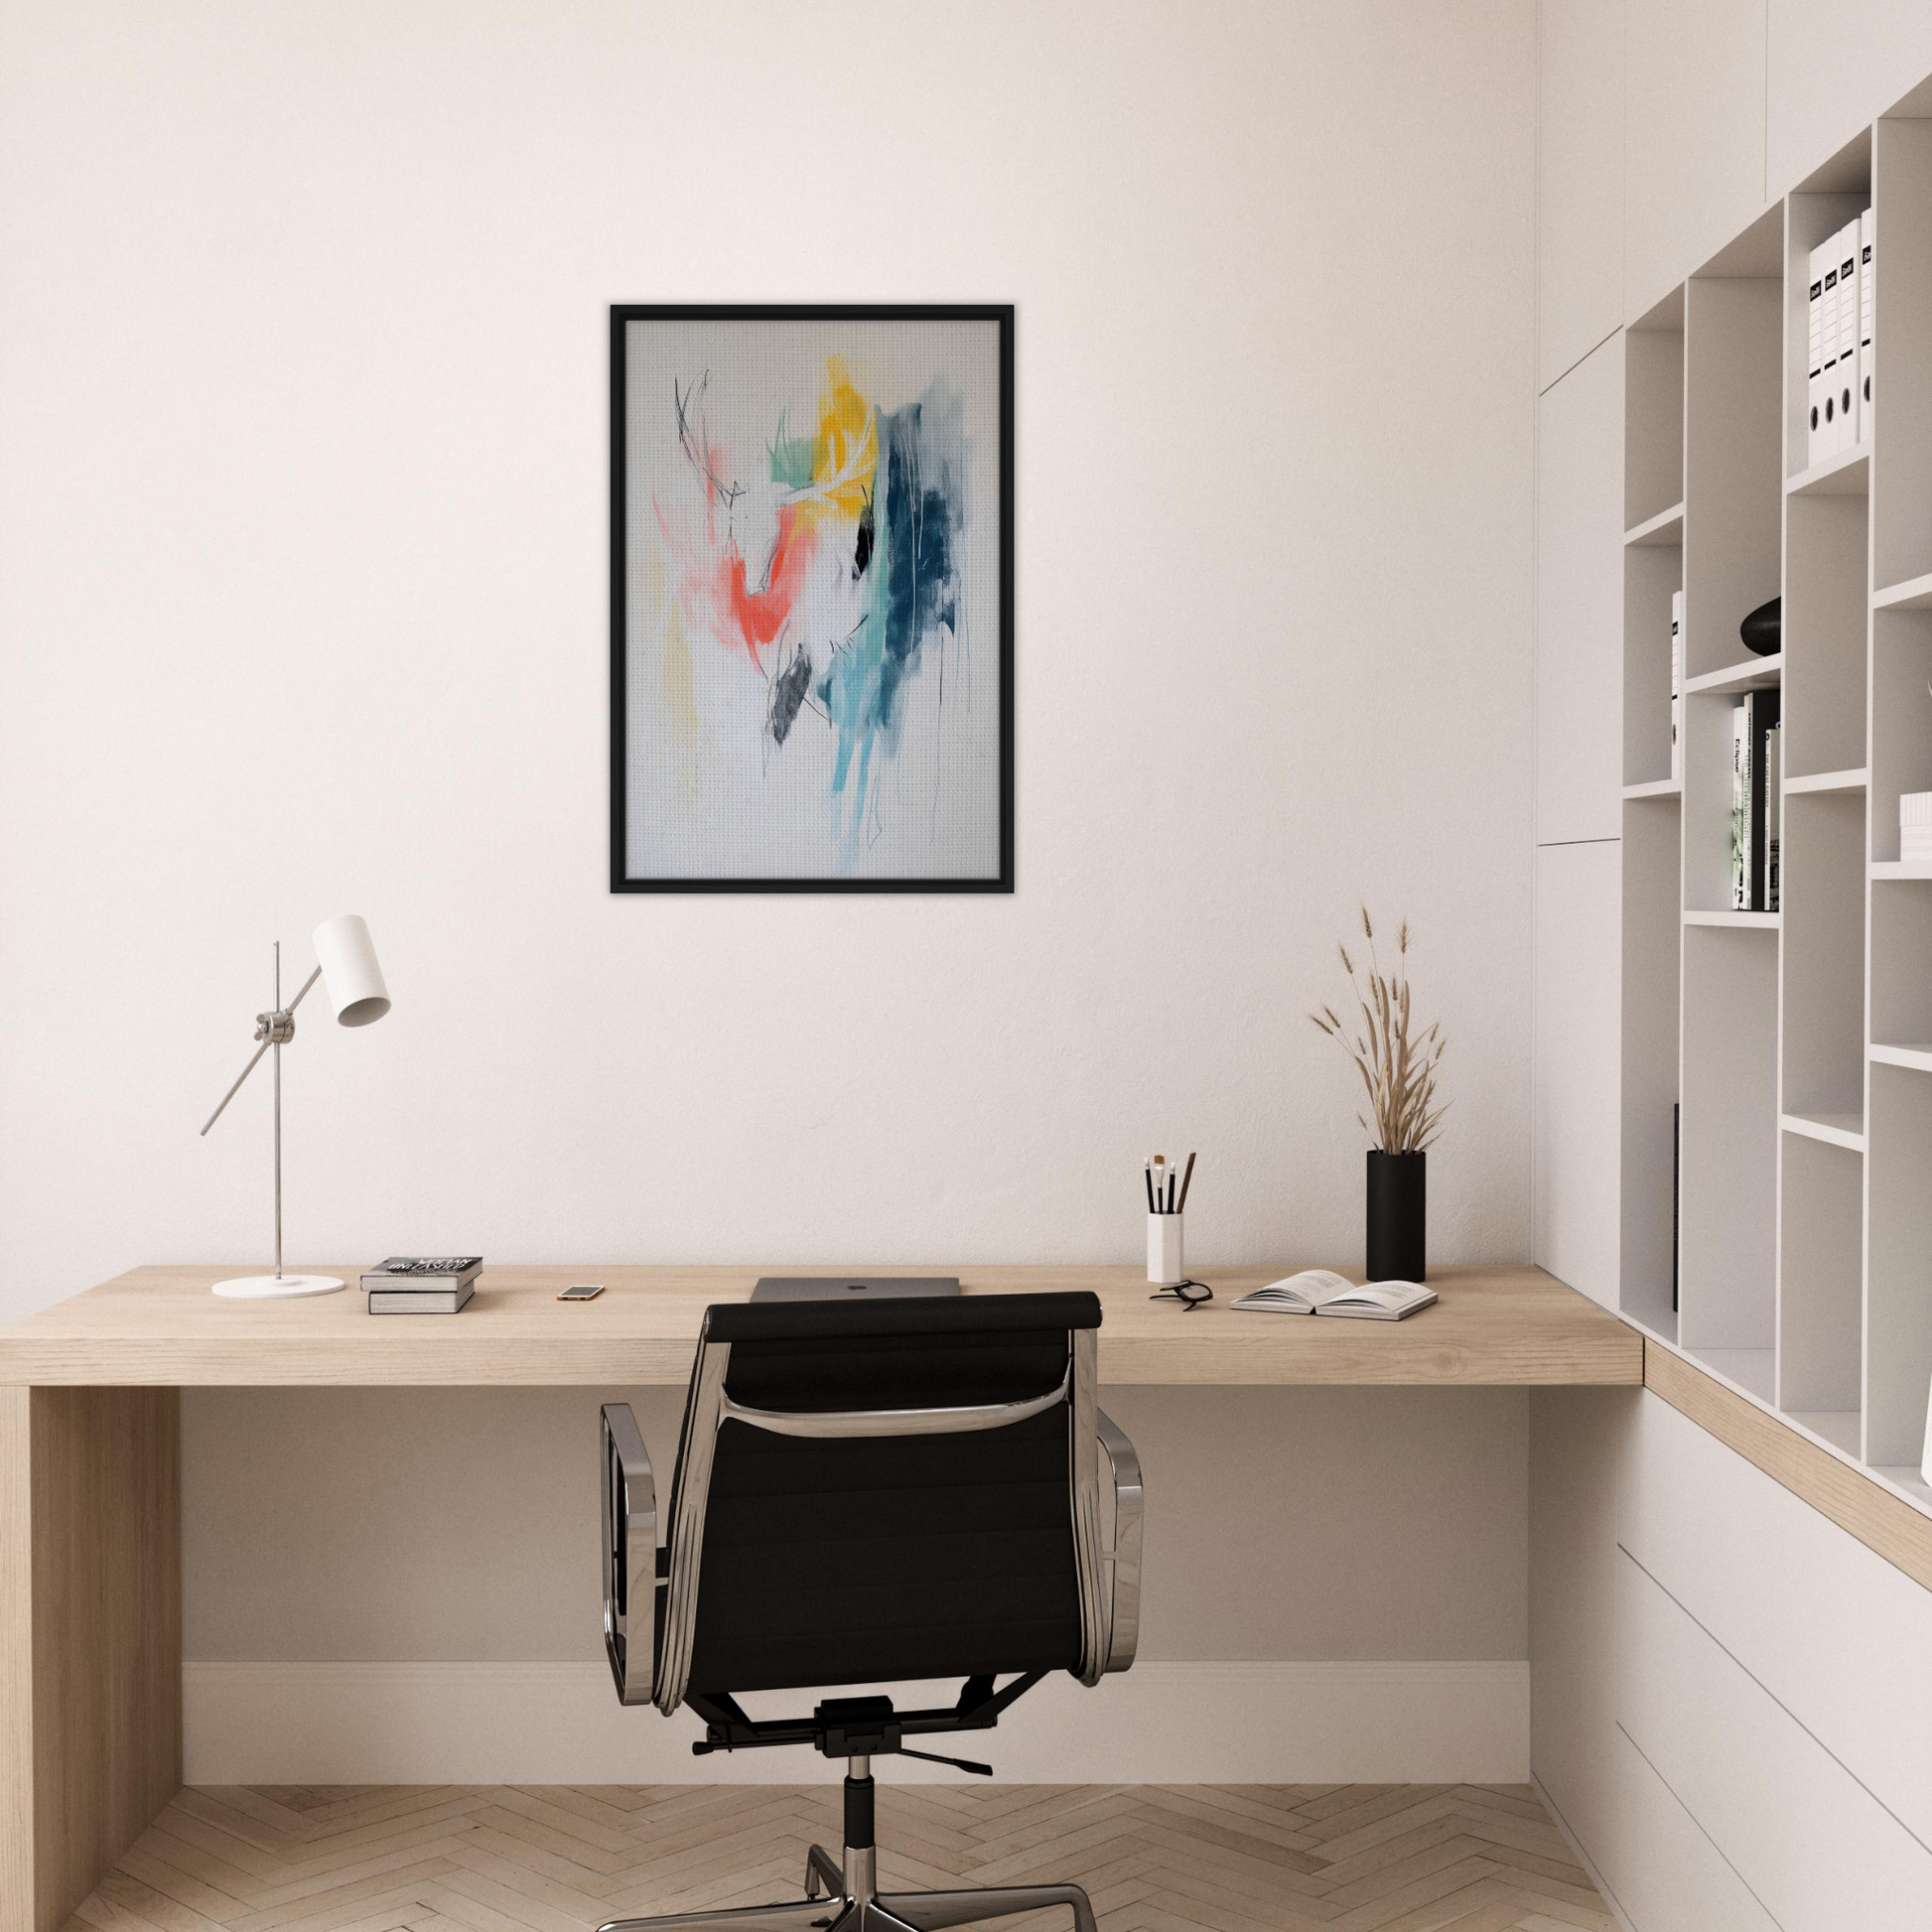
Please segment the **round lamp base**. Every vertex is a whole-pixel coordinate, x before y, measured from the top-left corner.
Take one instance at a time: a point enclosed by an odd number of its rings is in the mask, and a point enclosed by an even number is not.
[[[230,1279],[214,1284],[211,1292],[218,1297],[233,1299],[288,1299],[334,1293],[345,1287],[343,1279],[310,1275],[284,1275]]]

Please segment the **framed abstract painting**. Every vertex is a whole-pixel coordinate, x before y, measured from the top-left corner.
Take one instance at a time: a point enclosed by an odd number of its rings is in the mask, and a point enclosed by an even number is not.
[[[1013,307],[614,306],[611,319],[612,458],[611,885],[614,892],[1012,892],[1014,875]]]

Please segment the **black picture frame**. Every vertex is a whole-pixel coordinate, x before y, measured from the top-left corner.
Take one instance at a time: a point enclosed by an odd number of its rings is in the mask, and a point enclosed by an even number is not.
[[[614,894],[759,893],[1014,893],[1015,887],[1015,829],[1014,304],[613,304],[610,313],[610,891]],[[626,736],[628,498],[626,467],[627,375],[626,332],[630,324],[650,321],[998,323],[999,512],[998,658],[1000,675],[999,756],[999,872],[986,877],[636,877],[628,872],[626,845]]]

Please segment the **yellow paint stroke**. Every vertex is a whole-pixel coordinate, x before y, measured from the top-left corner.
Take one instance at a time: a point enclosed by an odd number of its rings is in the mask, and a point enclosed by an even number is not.
[[[820,423],[814,445],[813,483],[794,497],[816,520],[832,514],[857,522],[871,496],[876,464],[876,411],[858,391],[842,358],[835,355],[827,359],[826,385],[820,396]]]
[[[696,701],[693,662],[676,595],[667,595],[666,575],[661,557],[652,556],[644,587],[651,610],[661,616],[660,686],[665,730],[677,762],[681,801],[693,816],[698,806],[699,764],[705,734]]]

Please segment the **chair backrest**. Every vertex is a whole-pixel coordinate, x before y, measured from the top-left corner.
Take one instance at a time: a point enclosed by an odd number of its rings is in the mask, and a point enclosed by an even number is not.
[[[1095,1374],[1099,1301],[1088,1293],[872,1302],[721,1305],[708,1310],[688,1396],[670,1508],[668,1573],[653,1694],[660,1709],[673,1712],[690,1691],[707,1695],[1064,1668],[1091,1683],[1105,1670],[1110,1637],[1098,1541]]]

